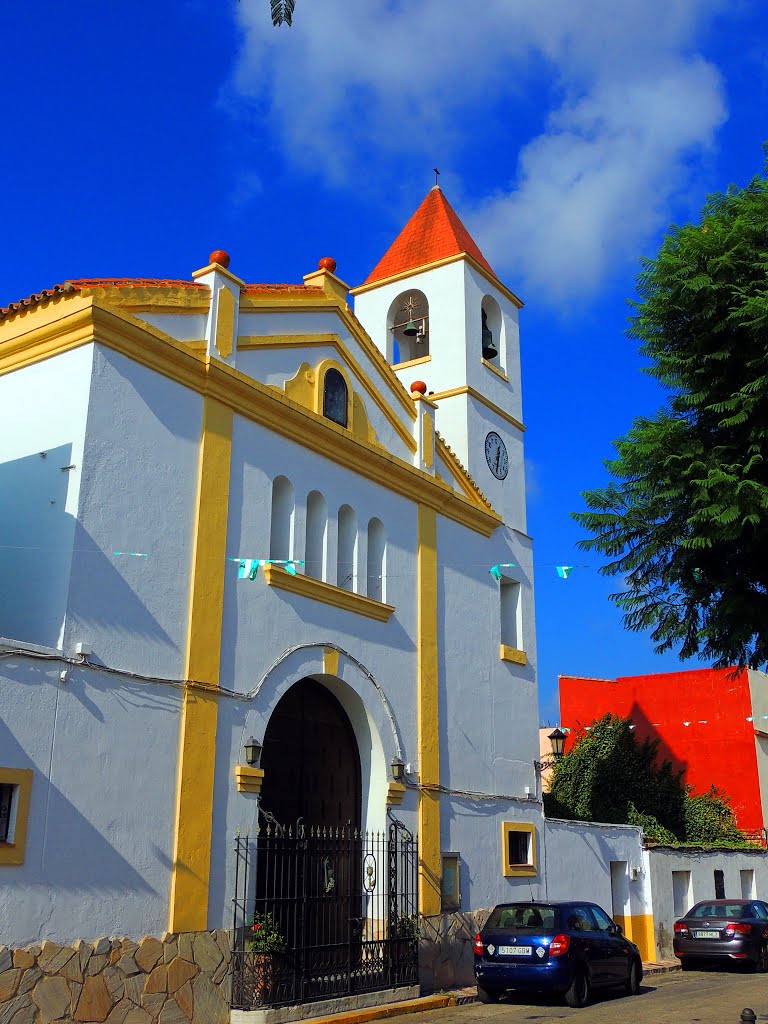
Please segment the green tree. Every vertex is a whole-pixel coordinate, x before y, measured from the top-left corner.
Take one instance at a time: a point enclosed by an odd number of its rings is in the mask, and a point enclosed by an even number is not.
[[[768,179],[758,176],[747,186],[709,197],[699,223],[669,229],[656,258],[643,260],[629,336],[640,341],[640,352],[652,362],[646,370],[668,391],[668,403],[653,417],[636,419],[627,435],[615,442],[617,457],[604,463],[613,479],[605,486],[584,492],[587,510],[573,515],[593,536],[580,545],[610,559],[599,571],[622,579],[625,589],[612,596],[630,630],[649,630],[658,652],[676,648],[682,659],[698,654],[718,665],[760,666],[768,662],[768,288]]]
[[[658,740],[637,741],[629,720],[608,713],[578,735],[577,741],[563,758],[555,764],[550,792],[544,795],[547,816],[641,826],[647,840],[668,845],[687,843],[729,847],[750,845],[738,828],[727,796],[713,787],[707,793],[695,795],[681,782],[681,773],[674,771],[669,760],[659,760]]]
[[[646,740],[638,743],[628,720],[611,714],[607,714],[578,735],[577,742],[555,766],[547,804],[547,813],[555,816],[559,812],[570,818],[621,824],[632,823],[650,825],[650,818],[673,836],[682,835],[684,828],[684,808],[685,792],[678,773],[674,772],[669,761],[658,764],[658,741]],[[647,821],[629,819],[642,814]]]

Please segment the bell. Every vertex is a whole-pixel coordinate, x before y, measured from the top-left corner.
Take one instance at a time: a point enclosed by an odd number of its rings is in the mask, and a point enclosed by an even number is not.
[[[482,353],[484,358],[490,360],[496,358],[499,354],[494,342],[491,330],[486,325],[482,329]]]
[[[415,322],[410,318],[403,330],[403,335],[406,337],[415,337],[418,332]]]

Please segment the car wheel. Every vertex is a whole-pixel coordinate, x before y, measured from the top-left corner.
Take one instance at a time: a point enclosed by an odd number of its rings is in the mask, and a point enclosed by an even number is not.
[[[587,1005],[590,995],[590,985],[586,972],[582,969],[577,968],[574,973],[571,984],[565,993],[565,1000],[568,1006],[575,1008],[581,1008]]]
[[[768,973],[768,944],[762,943],[760,947],[757,960],[755,964],[755,971],[758,973]]]
[[[479,1002],[487,1004],[498,1002],[500,996],[499,992],[487,989],[478,983],[477,986],[477,993]]]
[[[683,972],[691,971],[695,969],[693,963],[687,960],[683,959],[681,962],[681,968]]]
[[[640,986],[642,978],[642,967],[639,960],[633,959],[630,964],[629,975],[626,985],[626,990],[629,995],[637,995],[640,990]]]

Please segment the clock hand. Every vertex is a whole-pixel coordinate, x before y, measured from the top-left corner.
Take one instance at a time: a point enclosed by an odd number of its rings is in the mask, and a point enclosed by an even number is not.
[[[495,463],[496,471],[498,472],[499,470],[501,454],[501,448],[498,448],[497,451],[496,461]]]

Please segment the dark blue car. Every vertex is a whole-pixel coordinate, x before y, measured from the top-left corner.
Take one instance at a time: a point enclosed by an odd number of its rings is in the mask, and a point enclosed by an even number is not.
[[[642,962],[638,948],[622,934],[622,929],[597,905],[585,902],[518,902],[496,906],[475,942],[475,971],[479,1001],[484,1003],[495,1002],[507,991],[515,990],[563,993],[569,1006],[582,1007],[588,1003],[593,989],[622,986],[628,994],[637,994],[642,980]]]

